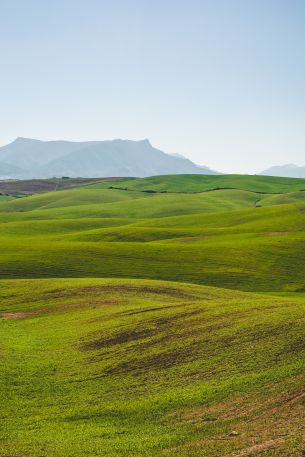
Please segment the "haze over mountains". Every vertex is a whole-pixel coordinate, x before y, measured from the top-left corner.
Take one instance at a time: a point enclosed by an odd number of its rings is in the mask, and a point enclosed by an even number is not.
[[[10,144],[0,147],[0,179],[24,179],[47,178],[67,176],[72,178],[81,177],[87,178],[106,177],[144,177],[157,175],[178,174],[205,174],[209,175],[221,173],[204,166],[200,166],[180,154],[168,154],[152,146],[148,139],[137,141],[117,139],[106,141],[89,141],[83,142],[61,141],[44,141],[19,137]],[[299,166],[292,164],[273,166],[259,173],[259,175],[284,177],[305,178],[305,166]]]
[[[274,176],[285,177],[304,178],[305,176],[305,166],[298,166],[294,164],[285,164],[287,165],[275,166],[274,166],[265,170],[260,173],[261,175]]]
[[[15,178],[19,179],[60,177],[64,176],[75,177],[106,177],[111,176],[142,177],[167,174],[186,174],[190,173],[201,174],[216,174],[218,173],[206,167],[199,166],[183,156],[167,154],[153,147],[148,140],[135,141],[123,140],[78,142],[64,141],[42,141],[34,139],[18,138],[9,144],[0,148],[0,179]]]

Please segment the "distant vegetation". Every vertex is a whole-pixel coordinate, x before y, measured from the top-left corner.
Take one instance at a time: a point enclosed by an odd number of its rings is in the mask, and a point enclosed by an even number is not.
[[[15,196],[18,195],[32,195],[38,193],[42,193],[78,187],[92,183],[97,182],[104,182],[108,183],[113,181],[118,182],[123,179],[117,178],[105,178],[101,179],[85,178],[73,178],[64,177],[60,178],[41,179],[23,180],[4,180],[0,181],[0,192]]]
[[[305,288],[305,269],[303,263],[305,252],[304,236],[305,218],[305,192],[301,191],[305,185],[303,181],[280,178],[241,176],[191,176],[171,176],[131,180],[115,184],[131,190],[108,189],[113,183],[102,181],[69,190],[56,191],[0,203],[0,239],[2,250],[0,261],[0,276],[5,277],[39,277],[78,276],[125,277],[174,280],[250,291],[297,290]],[[220,190],[205,191],[214,187],[228,187]],[[162,193],[150,193],[141,190],[158,190]],[[180,180],[179,193],[174,193]]]
[[[130,181],[121,182],[119,187],[130,190],[146,190],[162,192],[173,192],[177,193],[184,192],[188,193],[195,192],[201,192],[220,189],[236,189],[250,191],[260,193],[283,193],[302,190],[305,190],[305,179],[271,177],[252,175],[219,175],[205,176],[188,174],[190,175],[183,175],[155,176],[147,178]]]
[[[216,176],[180,175],[140,179],[98,180],[52,180],[9,183],[0,196],[0,310],[1,340],[0,344],[1,456],[32,457],[71,457],[96,456],[115,457],[172,456],[185,457],[300,456],[305,449],[303,438],[305,365],[304,329],[305,303],[305,180],[239,175]]]

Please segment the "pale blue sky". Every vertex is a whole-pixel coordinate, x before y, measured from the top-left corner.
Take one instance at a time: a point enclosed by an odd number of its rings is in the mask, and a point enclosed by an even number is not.
[[[305,0],[59,0],[0,0],[0,146],[20,136],[42,139],[61,139],[82,140],[122,138],[138,139],[149,138],[154,145],[170,153],[182,153],[197,162],[225,172],[257,172],[271,165],[293,162],[305,166]]]

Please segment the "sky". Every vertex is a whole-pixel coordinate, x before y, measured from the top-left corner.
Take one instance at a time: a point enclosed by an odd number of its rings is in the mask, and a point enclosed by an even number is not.
[[[227,173],[255,173],[274,165],[289,163],[305,166],[305,0],[0,0],[0,145],[6,144],[21,136],[40,139],[99,140],[119,138],[136,139],[148,138],[154,146],[166,152],[182,154],[199,164]]]

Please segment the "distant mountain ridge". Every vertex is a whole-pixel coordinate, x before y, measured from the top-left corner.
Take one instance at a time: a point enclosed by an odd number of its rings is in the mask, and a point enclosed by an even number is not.
[[[138,141],[126,140],[94,141],[82,142],[60,141],[46,141],[24,138],[18,138],[9,144],[0,148],[0,179],[14,178],[18,179],[35,178],[47,178],[64,176],[89,178],[114,176],[119,177],[124,176],[145,177],[154,175],[173,174],[219,174],[208,168],[197,165],[190,160],[182,156],[172,155],[167,154],[160,150],[153,147],[148,139]]]
[[[287,165],[275,166],[271,167],[261,172],[260,175],[271,176],[286,177],[301,178],[305,178],[305,166],[298,166],[294,164],[285,164]]]

